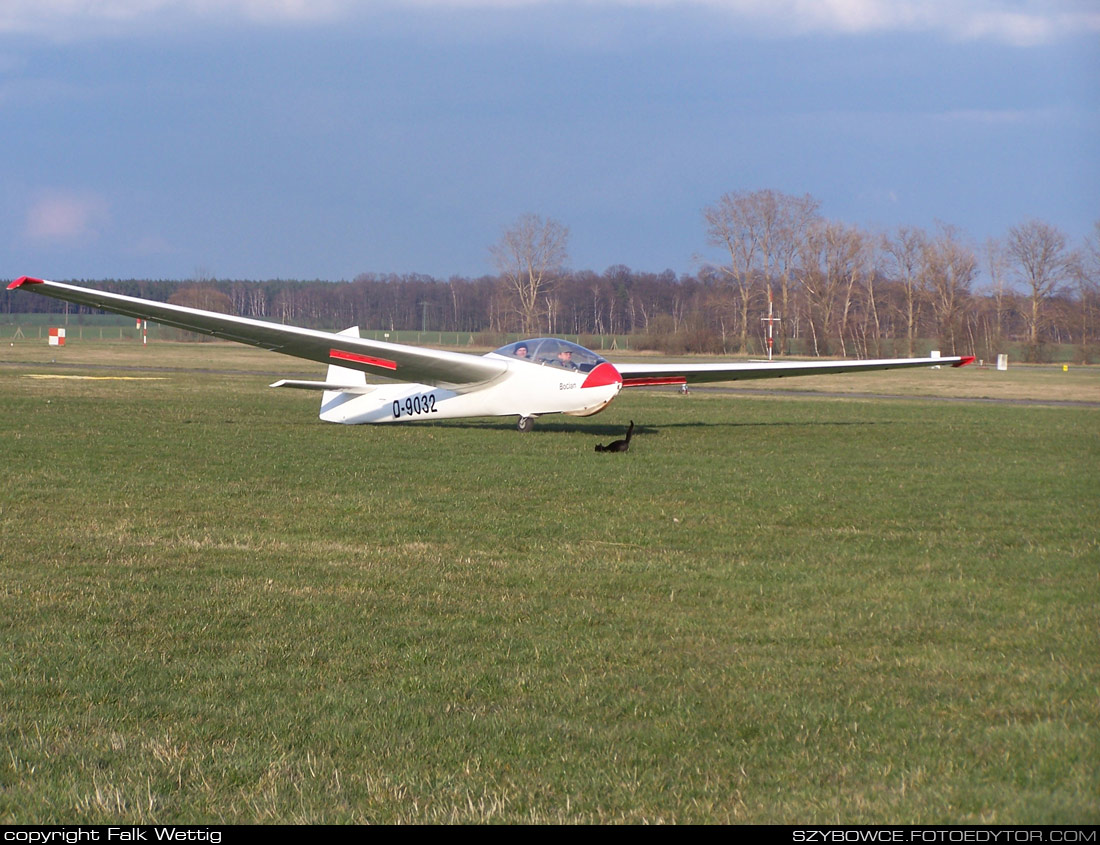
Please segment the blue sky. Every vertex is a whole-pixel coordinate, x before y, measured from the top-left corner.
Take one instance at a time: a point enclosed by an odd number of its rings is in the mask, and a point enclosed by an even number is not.
[[[979,243],[1032,216],[1049,221],[1079,239],[1100,216],[1100,6],[1093,0],[575,0],[419,0],[403,3],[337,0],[7,0],[0,10],[0,272],[60,278],[352,278],[360,272],[421,272],[442,277],[492,272],[488,249],[508,224],[527,211],[555,218],[571,228],[571,266],[600,272],[617,263],[641,270],[689,272],[707,255],[700,210],[727,191],[769,188],[817,197],[826,216],[875,229],[949,222]]]

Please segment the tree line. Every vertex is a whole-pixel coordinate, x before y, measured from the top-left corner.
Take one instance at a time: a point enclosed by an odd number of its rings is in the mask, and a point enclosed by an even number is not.
[[[372,329],[459,332],[483,335],[489,345],[508,335],[631,335],[631,346],[673,353],[764,354],[768,303],[772,302],[776,353],[783,354],[884,357],[922,354],[917,345],[932,343],[948,354],[971,354],[990,359],[1009,343],[1021,344],[1028,358],[1041,361],[1049,344],[1073,344],[1079,361],[1095,359],[1100,308],[1100,222],[1081,244],[1072,244],[1058,228],[1039,220],[1024,221],[999,238],[977,246],[958,228],[942,222],[929,229],[903,226],[884,234],[823,217],[815,198],[765,191],[728,193],[703,211],[704,236],[720,258],[701,262],[695,274],[641,272],[619,264],[600,272],[568,269],[568,229],[556,221],[525,214],[489,249],[498,273],[475,278],[363,273],[350,282],[195,278],[188,281],[107,280],[91,284],[114,292],[292,324],[331,329],[354,325]],[[0,299],[0,313],[54,312],[86,313],[86,308],[5,291]]]

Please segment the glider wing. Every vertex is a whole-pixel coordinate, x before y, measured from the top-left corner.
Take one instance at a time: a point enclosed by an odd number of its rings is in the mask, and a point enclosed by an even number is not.
[[[802,361],[678,364],[615,363],[616,368],[622,376],[624,387],[685,384],[842,373],[914,367],[928,367],[940,365],[965,366],[974,360],[974,356],[951,356],[938,358],[875,359],[843,361]]]
[[[356,370],[396,380],[450,388],[460,392],[482,386],[503,374],[507,368],[506,362],[472,355],[370,340],[356,337],[213,312],[28,277],[22,277],[9,284],[8,289],[20,289],[137,318],[246,344],[297,357]]]

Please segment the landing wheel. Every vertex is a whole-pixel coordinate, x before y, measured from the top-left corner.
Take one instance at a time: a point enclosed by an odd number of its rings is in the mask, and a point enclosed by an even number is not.
[[[517,428],[519,432],[526,433],[532,431],[534,424],[534,417],[524,416],[520,416],[518,421]]]

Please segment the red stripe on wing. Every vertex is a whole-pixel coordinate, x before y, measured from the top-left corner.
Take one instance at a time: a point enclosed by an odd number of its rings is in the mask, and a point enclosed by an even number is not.
[[[329,357],[334,359],[343,360],[366,364],[372,366],[393,370],[397,370],[397,363],[391,360],[335,349],[330,349]]]
[[[640,377],[628,377],[623,379],[623,383],[624,387],[640,386],[649,386],[672,385],[686,384],[686,376],[654,377]]]

